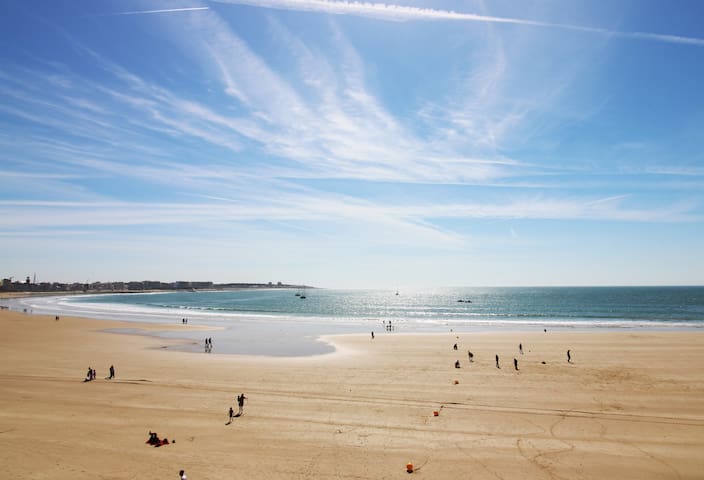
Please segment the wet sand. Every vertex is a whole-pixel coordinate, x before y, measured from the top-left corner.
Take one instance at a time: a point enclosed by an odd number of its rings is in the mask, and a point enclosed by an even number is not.
[[[283,358],[194,353],[172,350],[180,341],[153,337],[104,333],[107,328],[133,328],[136,324],[25,314],[0,310],[0,464],[8,478],[97,479],[175,478],[182,468],[190,480],[236,478],[259,479],[407,479],[406,463],[414,463],[414,476],[431,479],[668,478],[702,478],[704,442],[704,332],[484,333],[416,335],[378,332],[374,341],[367,335],[329,337],[338,349],[334,354],[309,357]],[[227,411],[242,391],[248,396],[244,414],[228,425]],[[157,448],[145,444],[150,430],[177,442]],[[97,370],[97,381],[82,382],[89,365]],[[115,365],[116,379],[106,381],[109,365]],[[494,355],[500,355],[501,369],[495,368]],[[468,363],[467,350],[474,352],[474,363]],[[567,363],[566,349],[572,352],[572,363]],[[513,359],[518,358],[519,371],[514,370]],[[198,327],[178,325],[173,329]]]

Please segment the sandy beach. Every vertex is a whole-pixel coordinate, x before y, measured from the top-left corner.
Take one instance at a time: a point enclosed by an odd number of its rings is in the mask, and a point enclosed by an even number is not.
[[[601,331],[590,333],[454,333],[427,335],[384,333],[327,338],[339,349],[334,354],[299,358],[280,358],[179,352],[167,348],[179,342],[152,337],[107,333],[103,330],[135,324],[26,314],[0,310],[0,463],[7,478],[50,479],[106,479],[177,478],[180,468],[192,479],[390,479],[415,477],[433,479],[570,479],[605,478],[692,479],[704,476],[704,332]],[[243,415],[228,424],[227,408],[237,409],[235,396],[242,392],[248,397]],[[145,444],[150,430],[175,442],[158,448]],[[98,370],[96,381],[83,382],[88,365]],[[106,381],[110,364],[115,365],[116,379]],[[405,471],[409,461],[415,467],[412,475]],[[467,350],[474,353],[474,363],[468,363]],[[501,369],[495,367],[495,354],[500,356]],[[566,350],[571,350],[572,363],[567,363]]]

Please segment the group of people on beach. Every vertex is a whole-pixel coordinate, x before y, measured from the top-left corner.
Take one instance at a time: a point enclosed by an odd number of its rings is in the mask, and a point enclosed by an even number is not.
[[[155,447],[159,447],[163,445],[167,445],[170,443],[175,443],[175,439],[170,442],[167,438],[160,439],[157,433],[149,431],[149,436],[148,441],[144,442]]]
[[[88,369],[84,382],[86,382],[91,381],[96,379],[96,370],[89,366]],[[113,365],[112,364],[109,368],[109,376],[105,378],[107,379],[105,380],[110,380],[114,378],[115,378],[115,369]]]
[[[247,398],[244,393],[240,393],[236,398],[238,406],[238,412],[235,416],[234,410],[231,405],[228,412],[229,420],[228,424],[232,422],[233,418],[240,417],[243,413],[244,403]]]
[[[209,337],[205,339],[205,345],[204,345],[206,354],[207,353],[210,353],[212,350],[212,339],[213,338]]]
[[[474,362],[474,354],[469,350],[467,351],[469,364]],[[499,356],[497,353],[495,356],[495,365],[497,369],[501,369]],[[518,358],[513,358],[514,369],[519,372],[518,362]],[[568,363],[572,363],[571,360],[571,350],[568,349],[566,353]],[[519,354],[524,355],[522,343],[519,343],[518,348]],[[460,360],[456,360],[455,365],[454,363],[455,368],[461,368]],[[458,345],[456,342],[453,346],[453,350],[458,350]],[[546,362],[541,362],[544,364]]]

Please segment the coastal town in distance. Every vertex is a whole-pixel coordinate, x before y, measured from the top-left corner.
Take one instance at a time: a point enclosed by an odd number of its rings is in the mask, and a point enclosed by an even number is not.
[[[45,293],[58,292],[105,293],[131,293],[145,291],[199,290],[257,289],[272,288],[293,289],[312,288],[306,285],[286,284],[281,282],[255,283],[215,283],[211,281],[181,281],[167,282],[148,280],[141,281],[89,282],[82,283],[78,282],[71,283],[53,282],[37,282],[28,276],[22,281],[15,280],[14,277],[3,278],[0,287],[0,292],[32,292]]]

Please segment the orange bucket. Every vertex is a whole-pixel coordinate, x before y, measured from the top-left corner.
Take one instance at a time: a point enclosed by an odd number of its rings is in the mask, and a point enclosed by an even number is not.
[[[409,473],[413,473],[414,469],[413,465],[412,463],[408,463],[406,466],[406,471]]]

